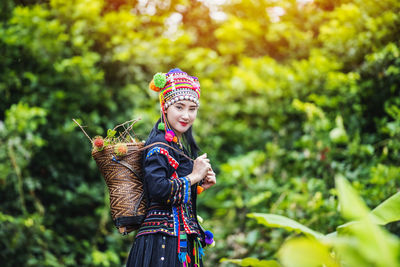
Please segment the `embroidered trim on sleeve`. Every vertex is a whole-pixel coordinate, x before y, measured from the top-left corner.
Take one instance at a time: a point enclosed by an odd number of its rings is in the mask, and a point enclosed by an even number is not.
[[[163,148],[157,146],[148,151],[146,158],[148,158],[156,152],[161,154],[167,157],[169,164],[176,170],[178,168],[179,164],[172,156],[170,156],[167,150]]]

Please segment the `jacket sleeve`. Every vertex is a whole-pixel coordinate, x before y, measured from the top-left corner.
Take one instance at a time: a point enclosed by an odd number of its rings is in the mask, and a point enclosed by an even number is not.
[[[173,205],[178,205],[183,203],[187,203],[191,196],[190,181],[185,177],[177,177],[176,170],[179,164],[169,153],[167,149],[158,146],[149,150],[145,158],[143,166],[144,170],[144,179],[149,198],[158,202]]]

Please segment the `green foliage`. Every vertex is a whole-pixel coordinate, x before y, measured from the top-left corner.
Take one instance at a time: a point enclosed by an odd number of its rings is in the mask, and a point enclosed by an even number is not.
[[[38,128],[45,123],[45,117],[46,113],[44,109],[36,107],[31,107],[21,102],[12,106],[6,111],[4,123],[0,121],[0,156],[1,160],[0,167],[1,173],[5,175],[0,178],[0,182],[3,187],[10,190],[4,191],[5,199],[14,200],[3,203],[3,207],[12,210],[17,210],[25,214],[27,212],[26,197],[33,198],[33,203],[39,212],[43,213],[44,209],[40,201],[35,195],[35,191],[41,188],[41,181],[33,179],[28,171],[28,167],[35,152],[45,145],[46,141],[37,134]],[[29,196],[25,196],[25,192],[24,188],[28,188]]]
[[[314,231],[286,217],[269,214],[250,214],[249,218],[256,218],[258,222],[269,227],[278,227],[293,231],[300,231],[312,238],[292,238],[283,244],[278,252],[278,256],[283,266],[396,266],[400,266],[398,261],[400,244],[398,237],[389,233],[375,224],[377,222],[383,225],[399,219],[397,210],[399,206],[398,198],[399,192],[378,206],[374,211],[370,212],[358,195],[344,177],[338,177],[336,180],[341,213],[343,217],[350,219],[356,219],[338,227],[338,233],[330,234],[325,236],[321,234],[316,235]],[[242,262],[234,262],[244,266]],[[375,220],[378,216],[379,220]]]
[[[91,144],[71,120],[77,117],[90,136],[109,135],[104,130],[131,119],[142,118],[133,129],[140,139],[144,139],[159,116],[158,95],[147,88],[154,74],[177,66],[200,79],[202,91],[201,106],[194,130],[200,146],[207,153],[217,174],[217,185],[199,196],[199,213],[206,218],[204,225],[215,233],[216,247],[207,251],[206,265],[216,266],[223,257],[222,267],[236,263],[250,265],[278,263],[259,259],[275,258],[281,245],[290,233],[269,226],[280,225],[286,229],[311,233],[333,233],[329,243],[308,239],[294,240],[279,250],[290,254],[298,247],[320,251],[314,262],[304,262],[309,266],[324,260],[328,266],[336,266],[337,259],[330,260],[333,247],[351,263],[375,263],[378,256],[386,256],[380,264],[393,264],[392,250],[396,243],[388,232],[375,225],[391,222],[384,227],[399,235],[398,212],[399,169],[400,133],[400,42],[400,5],[398,0],[374,0],[256,1],[129,1],[124,0],[22,1],[1,1],[0,38],[0,182],[1,257],[7,266],[123,266],[134,237],[121,237],[114,228],[109,214],[107,189],[90,154]],[[359,200],[345,182],[335,189],[335,176],[346,177],[365,202]],[[344,224],[348,218],[367,220],[365,228],[356,223]],[[262,228],[247,216],[248,212],[270,227]],[[292,256],[295,262],[302,256],[303,252]],[[381,249],[371,245],[371,240],[382,245]],[[364,239],[365,232],[377,233]],[[339,201],[344,217],[337,210]],[[390,197],[388,201],[377,207],[380,202]],[[297,219],[297,223],[281,216]],[[376,207],[371,213],[366,207]]]

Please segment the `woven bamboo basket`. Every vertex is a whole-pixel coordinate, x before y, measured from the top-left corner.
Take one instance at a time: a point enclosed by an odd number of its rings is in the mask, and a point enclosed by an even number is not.
[[[96,151],[92,152],[92,156],[96,162],[99,169],[103,176],[109,191],[111,215],[115,225],[121,234],[126,234],[139,228],[145,216],[147,206],[145,194],[143,186],[141,162],[142,153],[144,144],[141,142],[136,143],[127,143],[128,151],[125,156],[117,156],[114,152],[114,146],[109,146],[100,151]]]

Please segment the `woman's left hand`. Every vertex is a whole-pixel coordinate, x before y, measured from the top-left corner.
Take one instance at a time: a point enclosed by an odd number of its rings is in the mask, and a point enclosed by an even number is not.
[[[213,170],[210,168],[207,173],[206,177],[204,178],[202,186],[205,190],[211,187],[216,184],[216,176]]]

